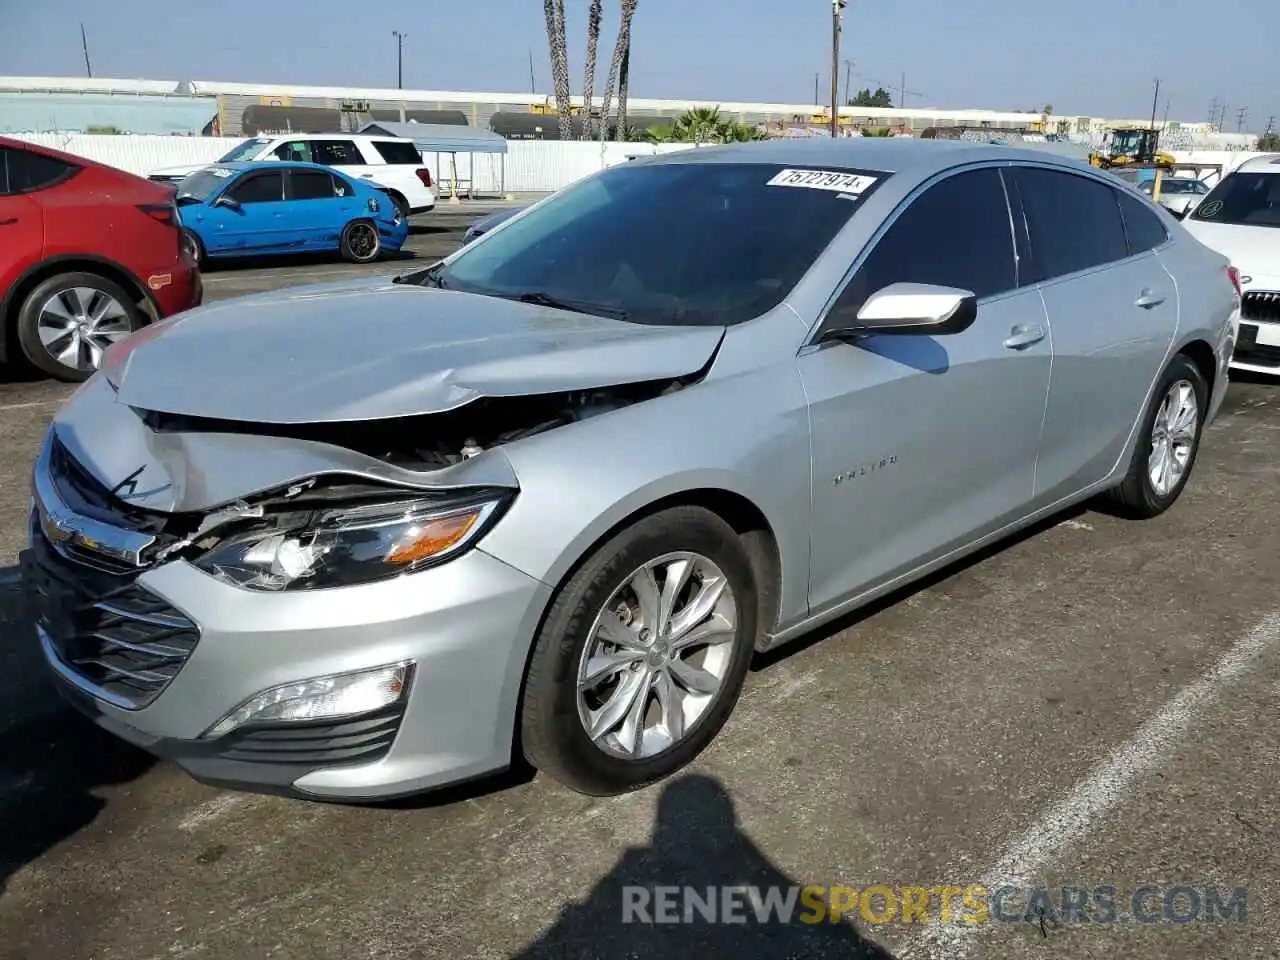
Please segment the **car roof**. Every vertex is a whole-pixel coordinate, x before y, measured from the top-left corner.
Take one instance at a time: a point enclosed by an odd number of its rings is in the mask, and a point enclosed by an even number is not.
[[[342,175],[327,166],[310,162],[274,160],[270,161],[232,161],[210,164],[209,168],[219,168],[231,170],[238,172],[258,170],[279,170],[284,168],[302,170],[313,170],[331,174]]]
[[[925,177],[961,164],[984,161],[1026,161],[1054,165],[1073,170],[1098,171],[1082,161],[1045,151],[967,141],[903,138],[850,137],[846,138],[813,137],[771,140],[683,150],[630,161],[635,164],[662,163],[761,163],[814,166],[823,164],[839,167],[872,170],[893,174],[906,173]]]
[[[1280,154],[1267,154],[1248,159],[1235,168],[1235,172],[1264,173],[1275,173],[1280,174]]]
[[[286,141],[291,142],[321,140],[343,139],[367,141],[371,140],[413,143],[412,139],[390,135],[375,135],[336,131],[328,133],[260,134],[256,136],[247,138],[256,141]]]

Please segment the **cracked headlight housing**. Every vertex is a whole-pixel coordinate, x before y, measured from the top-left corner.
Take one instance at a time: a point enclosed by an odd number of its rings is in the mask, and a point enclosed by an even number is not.
[[[276,526],[229,538],[192,562],[202,571],[238,587],[263,592],[344,587],[387,579],[447,561],[468,550],[495,521],[510,498],[504,495],[447,504],[419,501],[371,504],[278,518]]]

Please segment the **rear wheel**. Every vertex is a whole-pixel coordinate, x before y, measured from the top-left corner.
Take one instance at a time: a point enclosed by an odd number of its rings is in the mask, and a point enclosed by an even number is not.
[[[19,311],[17,331],[19,344],[26,360],[40,371],[67,382],[84,381],[98,369],[107,349],[144,325],[146,317],[134,300],[119,284],[95,274],[75,272],[56,275],[41,282],[28,295]]]
[[[367,263],[375,261],[380,253],[380,240],[376,226],[370,220],[357,220],[347,224],[342,233],[340,243],[340,250],[343,257],[353,263]]]
[[[526,679],[521,729],[524,752],[530,763],[574,789],[591,795],[612,795],[635,789],[674,773],[695,758],[715,738],[736,703],[752,654],[757,623],[757,591],[749,561],[733,528],[704,508],[678,507],[646,517],[603,544],[559,590],[537,639]]]
[[[1174,357],[1159,379],[1146,413],[1126,476],[1120,486],[1108,492],[1107,498],[1120,514],[1137,519],[1151,518],[1163,513],[1178,499],[1192,471],[1198,451],[1204,419],[1208,408],[1208,387],[1198,367],[1185,355]]]

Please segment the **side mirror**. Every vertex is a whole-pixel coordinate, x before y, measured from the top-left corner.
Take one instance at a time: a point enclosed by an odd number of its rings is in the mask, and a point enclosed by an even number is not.
[[[958,288],[916,283],[895,283],[881,289],[869,297],[858,312],[856,326],[847,332],[855,334],[945,335],[963,332],[971,326],[977,315],[977,298],[972,292]]]
[[[213,204],[214,207],[222,207],[234,210],[240,210],[241,204],[233,198],[224,194],[218,197]]]

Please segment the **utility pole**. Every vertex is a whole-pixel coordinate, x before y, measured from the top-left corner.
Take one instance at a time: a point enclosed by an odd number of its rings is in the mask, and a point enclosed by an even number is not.
[[[1160,85],[1161,81],[1160,78],[1155,78],[1155,91],[1152,104],[1150,128],[1154,131],[1156,129],[1155,125],[1155,121],[1159,96]]]
[[[905,107],[906,84],[905,79],[905,72],[902,72],[900,79],[900,96],[898,105],[899,109],[904,109]]]
[[[1241,107],[1237,113],[1237,132],[1243,131],[1248,109],[1247,107]]]
[[[1163,116],[1162,129],[1167,128],[1170,106],[1170,99],[1166,97]]]
[[[843,103],[846,107],[851,102],[850,95],[850,82],[852,61],[849,58],[844,60],[846,70],[845,75],[845,85]]]
[[[403,89],[403,84],[402,58],[403,52],[403,42],[407,35],[406,33],[396,30],[392,30],[393,35],[396,39],[397,45],[397,89]]]
[[[536,89],[533,54],[531,47],[528,52],[530,84],[530,93],[536,93]]]
[[[821,104],[819,91],[820,74],[815,71],[814,82],[814,102],[816,106]]]
[[[87,38],[84,24],[80,23],[80,29],[82,40],[82,46],[86,67],[87,77],[92,78],[93,76],[87,42]]]
[[[838,111],[838,71],[840,59],[840,35],[842,26],[843,12],[846,5],[846,0],[832,0],[832,47],[831,70],[831,102],[830,133],[833,138],[839,136]]]

